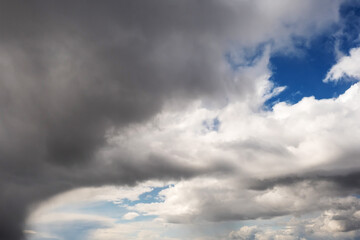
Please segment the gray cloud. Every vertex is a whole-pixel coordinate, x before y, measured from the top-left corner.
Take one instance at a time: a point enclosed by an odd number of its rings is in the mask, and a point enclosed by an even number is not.
[[[198,166],[162,158],[155,154],[140,160],[128,155],[109,163],[97,157],[98,151],[107,145],[105,134],[108,129],[114,127],[120,131],[130,124],[145,122],[164,108],[164,104],[172,103],[174,108],[183,106],[194,99],[202,99],[213,104],[223,104],[229,96],[241,98],[252,92],[255,85],[253,79],[244,78],[235,84],[224,58],[224,53],[233,42],[242,47],[255,47],[264,41],[274,41],[274,49],[291,48],[291,35],[309,36],[308,27],[322,29],[335,20],[339,2],[335,1],[323,7],[323,3],[284,2],[285,9],[277,4],[263,7],[261,2],[243,1],[236,3],[229,1],[132,1],[64,1],[60,2],[40,1],[14,1],[2,2],[0,8],[0,104],[1,113],[0,132],[0,239],[18,240],[23,237],[22,230],[28,207],[56,193],[81,186],[109,184],[132,184],[149,178],[176,179],[230,171],[228,166],[218,169],[219,165]],[[271,7],[270,11],[263,10]]]
[[[226,239],[241,239],[245,240],[268,239],[268,240],[279,239],[300,240],[307,239],[313,240],[326,239],[359,239],[359,232],[355,231],[360,228],[359,221],[359,201],[346,202],[346,200],[341,204],[346,206],[346,208],[328,210],[323,212],[316,217],[292,218],[286,222],[282,222],[278,228],[274,228],[267,226],[245,226],[235,231],[230,232]]]
[[[339,188],[338,190],[353,192],[357,190],[360,182],[360,172],[358,171],[348,173],[334,172],[320,172],[308,173],[299,175],[295,175],[285,176],[277,178],[261,179],[256,179],[253,181],[250,180],[250,189],[257,190],[264,190],[273,188],[277,186],[291,186],[301,182],[307,181],[315,184],[318,182],[327,182],[332,183]]]

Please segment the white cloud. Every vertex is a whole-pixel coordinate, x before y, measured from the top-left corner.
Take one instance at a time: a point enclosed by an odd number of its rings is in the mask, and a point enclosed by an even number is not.
[[[358,80],[360,80],[360,48],[355,48],[350,50],[350,52],[349,56],[345,56],[341,57],[338,61],[330,70],[327,74],[326,79],[325,77],[324,82],[337,82],[341,80],[348,80],[345,78],[350,78]]]
[[[360,229],[359,222],[358,209],[360,200],[356,200],[356,203],[352,202],[352,205],[347,208],[338,210],[328,210],[314,216],[290,218],[290,220],[276,223],[273,222],[267,225],[257,226],[244,226],[237,230],[231,231],[228,235],[226,239],[231,240],[303,240],[307,239],[316,240],[330,239],[332,240],[351,239],[355,239],[360,236],[360,232],[355,230]],[[345,202],[349,200],[346,198]]]
[[[45,214],[39,216],[30,223],[35,224],[46,224],[55,223],[60,224],[63,222],[75,222],[77,221],[82,222],[98,222],[105,225],[111,225],[114,223],[114,219],[97,215],[89,214],[72,213],[60,212],[54,212]]]
[[[211,163],[231,166],[232,172],[225,175],[208,175],[178,182],[173,187],[163,190],[160,194],[165,201],[154,203],[141,203],[130,208],[147,215],[156,215],[172,222],[193,222],[201,219],[214,220],[250,219],[307,212],[319,209],[337,207],[333,200],[348,194],[337,188],[337,183],[331,182],[331,176],[347,175],[360,168],[358,164],[360,133],[360,114],[359,110],[360,92],[360,85],[357,83],[337,98],[318,100],[313,97],[305,98],[293,105],[282,102],[275,105],[272,111],[265,111],[248,104],[247,101],[234,101],[221,108],[209,109],[198,103],[181,111],[165,112],[158,115],[153,122],[131,128],[110,139],[115,148],[103,153],[109,159],[115,159],[114,155],[138,155],[139,160],[152,152],[169,159],[198,166],[205,166]],[[291,179],[262,190],[253,191],[249,185],[255,179],[267,179],[276,179],[292,175],[304,178],[292,184]],[[218,131],[203,131],[202,122],[216,117],[220,122]],[[329,178],[318,179],[317,174],[325,171]],[[267,84],[260,84],[258,92],[265,91]],[[142,146],[140,152],[131,146]],[[264,78],[263,83],[269,80]]]
[[[27,220],[28,224],[32,224],[40,219],[45,215],[54,211],[55,210],[67,205],[71,204],[80,206],[82,204],[91,202],[108,201],[112,202],[116,204],[120,204],[126,199],[132,201],[139,200],[139,196],[144,193],[152,191],[154,187],[161,187],[166,185],[167,183],[156,181],[148,181],[140,184],[136,186],[114,186],[92,187],[75,189],[70,191],[59,194],[43,202],[39,205],[34,207],[34,208]]]
[[[179,238],[166,236],[163,233],[172,228],[169,224],[164,223],[160,223],[156,221],[139,221],[137,222],[131,222],[124,224],[117,224],[111,227],[107,228],[98,229],[92,232],[89,236],[89,240],[95,240],[99,239],[104,240],[117,240],[121,239],[132,240],[143,240],[147,239],[152,240],[179,240],[183,238]]]
[[[123,219],[127,220],[131,220],[139,216],[139,214],[135,212],[130,212],[126,213],[123,217]]]
[[[37,234],[37,232],[32,230],[24,230],[23,232],[26,234]]]
[[[258,230],[257,226],[245,226],[241,228],[237,231],[234,231],[230,232],[229,237],[229,239],[234,239],[249,240],[254,239],[255,235],[259,230]]]
[[[263,228],[255,226],[247,227],[249,226],[245,226],[236,231],[232,231],[229,235],[227,239],[232,240],[305,240],[307,239],[300,236],[298,236],[297,229],[292,226],[278,230],[276,230],[269,228]]]

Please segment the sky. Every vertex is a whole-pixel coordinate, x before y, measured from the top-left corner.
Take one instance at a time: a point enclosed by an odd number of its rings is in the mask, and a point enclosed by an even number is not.
[[[9,240],[308,240],[360,239],[360,2],[348,0],[187,0],[56,1],[35,0],[31,1],[0,1],[0,239]]]

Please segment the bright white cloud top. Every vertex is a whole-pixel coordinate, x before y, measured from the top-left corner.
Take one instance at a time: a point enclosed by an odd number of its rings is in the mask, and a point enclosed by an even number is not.
[[[324,81],[327,82],[333,81],[336,82],[342,79],[353,79],[360,80],[360,48],[356,48],[351,50],[350,49],[350,54],[349,56],[345,56],[340,59],[337,64],[332,67],[328,73]]]

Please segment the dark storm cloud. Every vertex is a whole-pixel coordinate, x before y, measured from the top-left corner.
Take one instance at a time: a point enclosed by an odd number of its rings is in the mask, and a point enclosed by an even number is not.
[[[212,60],[221,57],[209,42],[203,41],[215,33],[219,35],[228,23],[230,10],[215,1],[164,1],[133,1],[107,1],[104,5],[94,1],[61,2],[49,1],[16,1],[2,2],[0,9],[0,79],[1,135],[0,140],[1,168],[0,199],[0,239],[14,240],[22,238],[22,227],[28,206],[55,193],[80,186],[114,183],[130,184],[153,177],[160,178],[182,178],[213,171],[212,169],[198,169],[182,164],[178,164],[151,157],[143,165],[132,159],[124,159],[109,167],[92,163],[94,154],[105,142],[104,133],[109,126],[122,127],[130,123],[144,121],[160,110],[165,99],[173,98],[179,101],[211,95],[225,87],[216,80],[221,77]]]
[[[354,192],[355,191],[359,191],[360,181],[360,171],[356,171],[348,173],[325,172],[323,171],[321,172],[309,173],[294,175],[290,175],[276,178],[262,179],[260,180],[258,179],[250,181],[249,188],[255,190],[262,191],[268,189],[274,188],[276,186],[289,186],[297,184],[297,183],[306,181],[315,184],[318,182],[326,182],[334,184],[334,186],[338,187],[337,191],[341,190],[346,191]]]
[[[245,1],[237,8],[219,1],[147,1],[116,1],[2,1],[0,7],[0,175],[0,239],[18,240],[23,237],[22,230],[28,207],[56,193],[81,186],[109,184],[134,184],[139,181],[151,178],[167,179],[188,177],[215,172],[228,171],[228,167],[219,168],[216,164],[201,167],[152,156],[147,157],[145,162],[130,158],[122,159],[106,164],[95,158],[95,153],[106,144],[104,136],[107,129],[113,127],[120,129],[134,123],[144,122],[162,109],[164,104],[173,101],[180,105],[194,99],[202,98],[217,102],[230,89],[235,88],[240,97],[251,86],[251,82],[235,87],[229,82],[223,68],[224,45],[234,39],[248,43],[257,44],[272,32],[267,19],[256,22],[261,16],[255,5]]]

